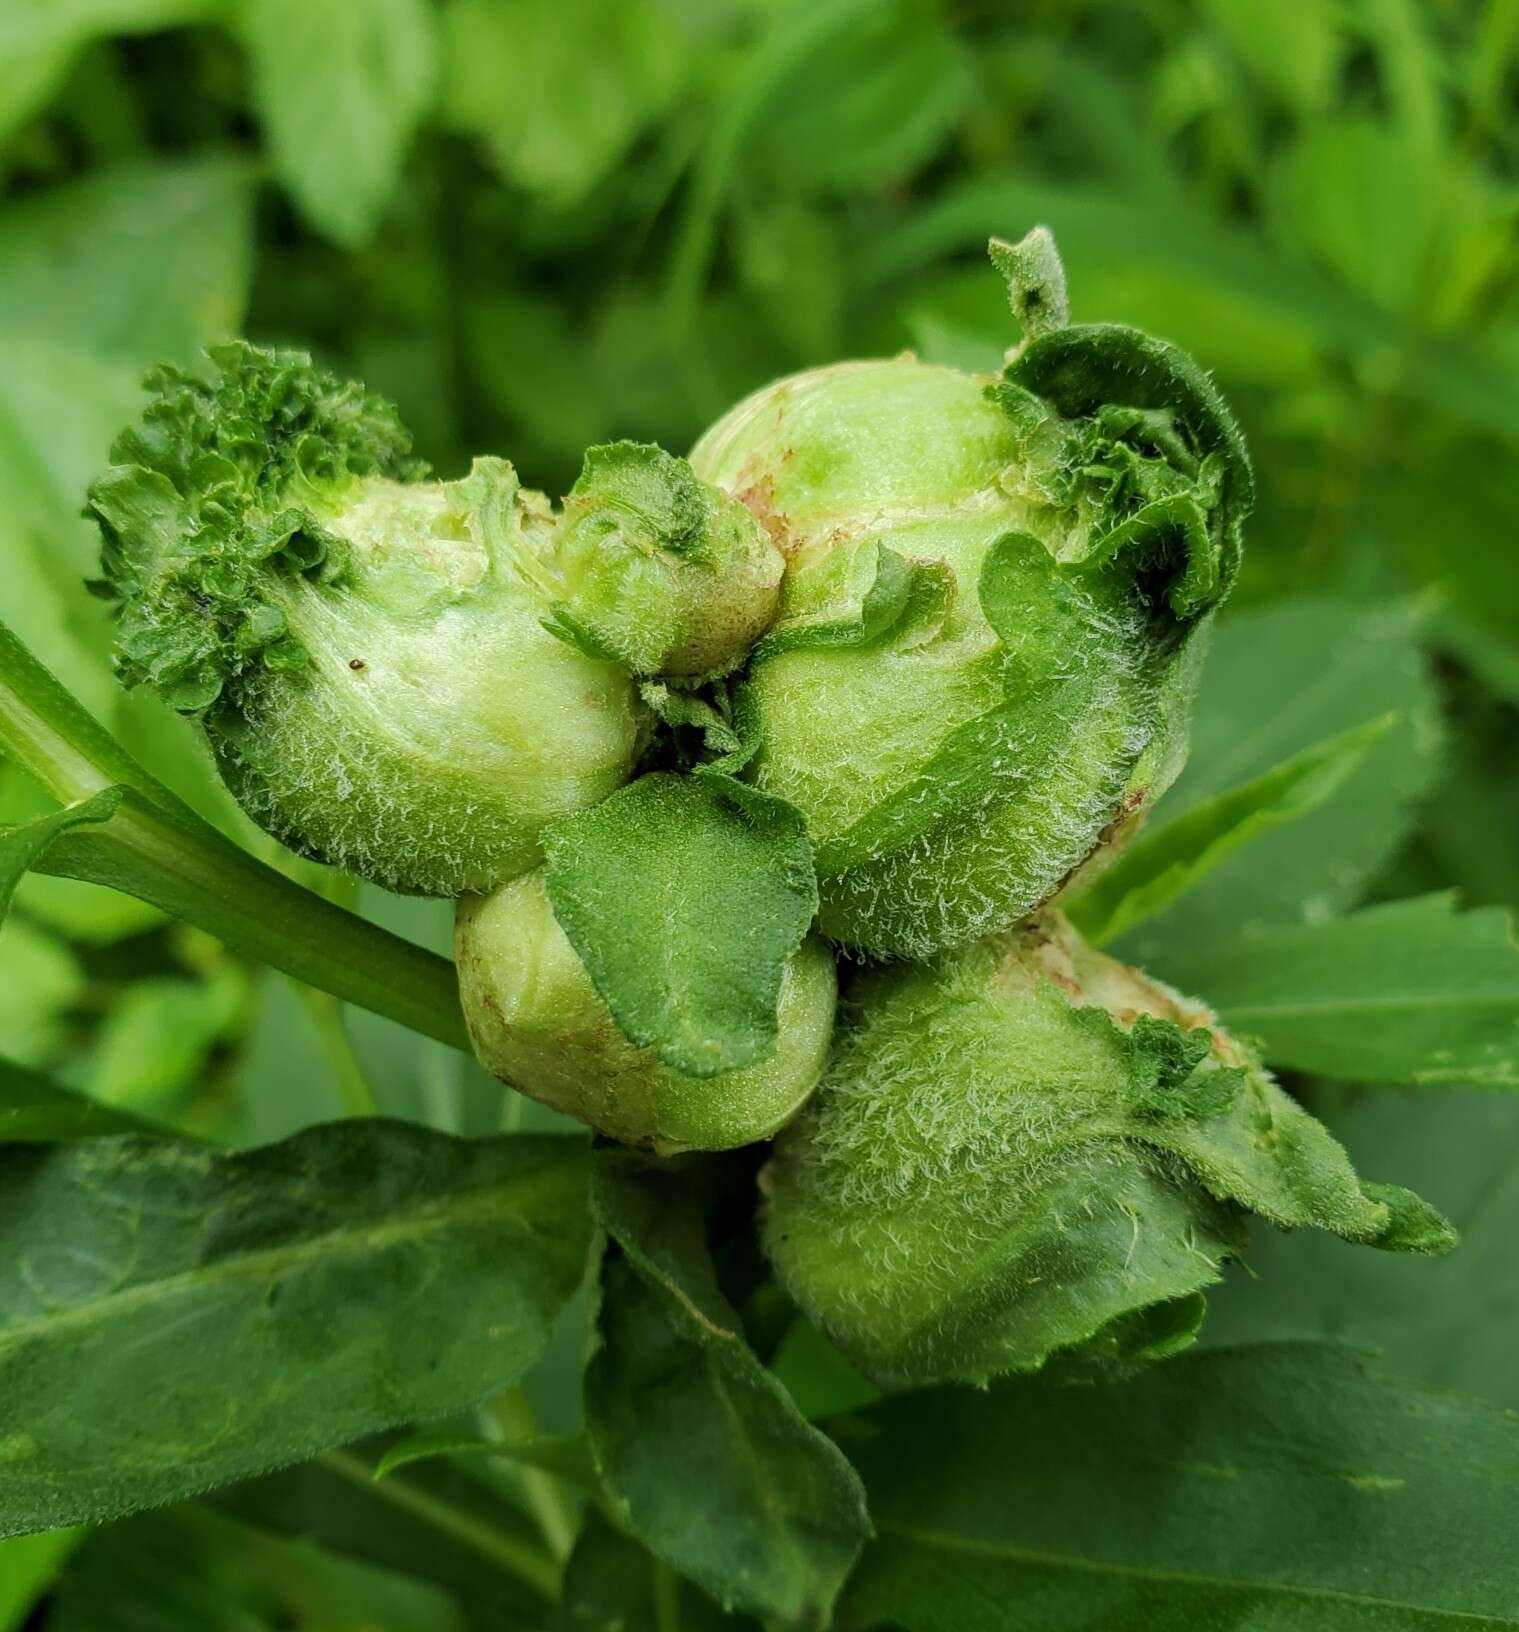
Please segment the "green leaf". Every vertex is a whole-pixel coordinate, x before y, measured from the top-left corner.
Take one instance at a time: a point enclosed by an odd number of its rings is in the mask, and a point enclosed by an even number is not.
[[[81,1139],[152,1131],[150,1125],[134,1117],[52,1083],[47,1078],[0,1059],[0,1145],[15,1143],[66,1143]]]
[[[852,1468],[835,1446],[807,1423],[782,1387],[746,1345],[740,1322],[718,1288],[694,1188],[669,1166],[632,1152],[607,1148],[597,1154],[593,1194],[600,1222],[622,1250],[604,1260],[598,1347],[585,1376],[586,1426],[600,1474],[616,1517],[654,1553],[726,1605],[820,1628],[869,1531],[863,1493]]]
[[[547,886],[556,916],[625,1036],[684,1074],[706,1078],[771,1057],[777,1038],[777,1007],[784,967],[799,946],[816,910],[816,888],[804,820],[791,806],[719,775],[643,777],[592,809],[554,823],[546,830]]]
[[[567,209],[616,167],[643,128],[667,109],[681,87],[689,63],[685,32],[669,8],[649,0],[584,0],[571,11],[550,0],[452,0],[445,13],[443,115],[451,126],[482,138],[490,158],[506,179]],[[502,84],[511,83],[513,95],[501,95]]]
[[[107,788],[82,801],[18,827],[0,828],[0,926],[4,921],[14,891],[24,874],[36,865],[59,837],[74,828],[108,822],[116,813],[127,790],[119,786]]]
[[[919,1632],[1066,1632],[1077,1626],[1136,1632],[1159,1627],[1269,1627],[1274,1632],[1442,1632],[1451,1627],[1519,1627],[1519,1553],[1512,1547],[1512,1492],[1519,1477],[1519,1418],[1495,1407],[1384,1380],[1353,1350],[1284,1344],[1188,1355],[1124,1385],[1068,1390],[1034,1380],[1000,1385],[984,1394],[947,1390],[889,1401],[836,1426],[864,1472],[880,1537],[850,1585],[839,1624],[848,1630],[890,1621]]]
[[[46,104],[64,80],[78,51],[94,37],[108,33],[138,33],[197,21],[212,12],[219,0],[9,0],[0,16],[0,143]]]
[[[1230,1344],[1289,1336],[1359,1343],[1385,1353],[1388,1365],[1433,1387],[1465,1390],[1519,1410],[1519,1301],[1513,1296],[1513,1244],[1519,1237],[1519,1096],[1380,1086],[1313,1090],[1312,1107],[1372,1170],[1394,1174],[1447,1211],[1461,1231],[1461,1249],[1440,1260],[1414,1264],[1346,1250],[1324,1238],[1261,1232],[1251,1247],[1252,1280],[1224,1286],[1213,1302],[1203,1342]]]
[[[1357,905],[1369,883],[1411,830],[1417,800],[1436,774],[1441,735],[1435,699],[1418,642],[1423,613],[1417,604],[1371,605],[1356,600],[1302,598],[1226,619],[1218,625],[1197,701],[1188,763],[1161,810],[1173,823],[1200,805],[1269,772],[1286,759],[1376,717],[1395,712],[1399,721],[1367,754],[1361,765],[1317,808],[1227,858],[1189,892],[1109,947],[1117,956],[1170,980],[1170,958],[1186,959],[1197,946],[1222,946],[1247,930],[1316,919]]]
[[[1263,834],[1309,813],[1335,794],[1360,767],[1371,749],[1394,725],[1394,716],[1384,716],[1305,750],[1244,785],[1196,804],[1179,818],[1140,838],[1072,904],[1069,914],[1089,939],[1101,943],[1124,933],[1179,898],[1237,850]]]
[[[457,1430],[437,1429],[421,1431],[401,1438],[387,1448],[376,1463],[373,1477],[380,1481],[416,1463],[442,1457],[499,1458],[556,1475],[589,1492],[596,1492],[596,1476],[585,1439],[579,1435],[547,1435],[523,1440],[493,1439]]]
[[[57,1148],[10,1146],[0,1156],[0,1234],[7,1247],[0,1292],[0,1535],[100,1519],[180,1498],[387,1427],[462,1410],[516,1378],[543,1352],[559,1309],[583,1278],[589,1236],[584,1148],[580,1141],[519,1136],[469,1144],[401,1123],[355,1121],[312,1130],[276,1147],[226,1156],[186,1142],[128,1138]]]
[[[344,246],[354,247],[369,238],[394,192],[415,128],[432,99],[436,65],[436,20],[426,0],[249,0],[242,0],[239,16],[253,64],[254,93],[278,173],[312,223]]]
[[[434,1587],[386,1566],[374,1567],[330,1554],[307,1542],[286,1540],[193,1503],[98,1529],[87,1538],[58,1583],[47,1610],[47,1632],[274,1632],[378,1632],[470,1632],[460,1607]]]
[[[680,1632],[709,1632],[722,1627],[755,1627],[757,1622],[729,1616],[688,1584],[683,1582],[632,1539],[623,1535],[593,1508],[566,1566],[557,1632],[641,1632],[645,1628],[678,1628]]]
[[[254,172],[246,163],[215,157],[180,163],[138,163],[107,169],[11,203],[0,220],[0,325],[47,337],[126,363],[136,373],[161,360],[192,361],[201,347],[229,336],[241,326],[251,268],[250,226]],[[69,497],[77,509],[77,489]]]
[[[42,1535],[18,1537],[0,1543],[0,1632],[20,1632],[29,1622],[29,1614],[45,1593],[59,1570],[84,1537],[83,1530],[61,1530]]]
[[[1207,998],[1228,1027],[1258,1037],[1268,1059],[1281,1066],[1359,1081],[1519,1088],[1519,953],[1507,912],[1495,908],[1457,914],[1453,896],[1439,895],[1375,906],[1325,923],[1279,928],[1219,947],[1198,948],[1190,961],[1172,957],[1166,973]]]

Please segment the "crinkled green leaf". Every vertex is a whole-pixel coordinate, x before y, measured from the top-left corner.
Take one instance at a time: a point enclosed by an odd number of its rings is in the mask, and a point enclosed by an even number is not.
[[[1453,897],[1442,895],[1374,906],[1340,919],[1272,930],[1218,947],[1199,947],[1190,963],[1175,954],[1166,972],[1203,990],[1230,1026],[1259,1038],[1266,1057],[1283,1066],[1359,1081],[1421,1084],[1452,1083],[1519,1089],[1519,952],[1508,913],[1496,908],[1458,914]]]
[[[559,1309],[583,1279],[589,1237],[584,1146],[577,1140],[521,1136],[466,1143],[407,1124],[352,1120],[247,1154],[220,1154],[185,1141],[118,1138],[63,1147],[13,1146],[0,1153],[0,1234],[7,1244],[0,1289],[0,1535],[110,1517],[206,1490],[400,1422],[423,1420],[465,1408],[517,1378],[543,1351]]]
[[[1141,1632],[1164,1626],[1257,1627],[1283,1632],[1416,1632],[1519,1627],[1519,1555],[1512,1546],[1512,1492],[1519,1480],[1519,1418],[1492,1406],[1384,1379],[1364,1356],[1342,1348],[1280,1344],[1195,1354],[1122,1384],[1069,1390],[1036,1379],[996,1385],[986,1393],[945,1390],[887,1401],[834,1426],[865,1475],[879,1537],[850,1584],[837,1623],[847,1632],[888,1623],[926,1632],[1068,1632],[1077,1626]]]
[[[774,1051],[781,979],[787,961],[801,944],[816,908],[816,888],[804,823],[786,803],[712,775],[684,778],[661,773],[643,777],[589,811],[553,823],[546,831],[547,886],[556,916],[622,1031],[633,1042],[689,1076],[711,1076],[762,1061]]]
[[[609,1148],[597,1153],[594,1192],[599,1221],[620,1248],[604,1262],[598,1347],[585,1377],[587,1429],[601,1479],[617,1516],[647,1547],[726,1605],[818,1628],[827,1624],[828,1609],[870,1530],[861,1489],[845,1457],[807,1421],[745,1342],[741,1324],[719,1289],[705,1240],[702,1214],[692,1180],[649,1158]]]
[[[1395,722],[1389,715],[1336,736],[1298,754],[1242,786],[1204,801],[1169,823],[1162,818],[1069,906],[1070,915],[1087,937],[1100,944],[1121,935],[1176,900],[1234,852],[1262,834],[1310,812],[1338,791]]]

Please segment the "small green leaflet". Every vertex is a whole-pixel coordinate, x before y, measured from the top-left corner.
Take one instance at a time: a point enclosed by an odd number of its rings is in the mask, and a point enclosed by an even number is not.
[[[20,826],[0,829],[0,922],[2,926],[15,890],[24,874],[38,863],[46,851],[59,836],[77,826],[104,823],[115,814],[126,791],[123,787],[110,787],[80,802]]]
[[[1363,762],[1369,751],[1395,724],[1395,716],[1387,715],[1317,744],[1241,786],[1198,803],[1179,818],[1140,838],[1073,903],[1069,914],[1087,938],[1101,945],[1165,908],[1250,840],[1312,811],[1338,791]]]
[[[1201,992],[1229,1027],[1261,1039],[1266,1058],[1279,1065],[1357,1081],[1519,1088],[1519,955],[1507,912],[1496,907],[1458,915],[1451,895],[1436,895],[1371,907],[1325,923],[1280,928],[1199,950],[1192,964],[1174,955],[1166,964],[1167,979]]]
[[[1432,1632],[1519,1627],[1519,1553],[1513,1546],[1514,1489],[1519,1488],[1519,1416],[1492,1406],[1384,1380],[1356,1351],[1302,1343],[1197,1353],[1170,1362],[1126,1383],[1077,1390],[1034,1379],[997,1385],[985,1393],[943,1390],[889,1400],[834,1427],[864,1473],[879,1537],[848,1589],[837,1625],[849,1632],[889,1622],[920,1632],[1064,1632],[1080,1627],[1142,1632],[1161,1627],[1269,1627],[1272,1632]]]
[[[779,992],[785,965],[801,943],[816,910],[817,896],[810,849],[802,816],[786,803],[714,773],[685,778],[663,773],[643,777],[592,809],[557,822],[546,831],[547,888],[556,916],[622,1031],[635,1045],[651,1048],[664,1063],[690,1076],[707,1077],[763,1061],[775,1051]]]
[[[0,1145],[15,1143],[63,1143],[86,1138],[151,1131],[147,1124],[120,1111],[58,1086],[36,1073],[0,1059]]]
[[[556,1475],[592,1494],[596,1491],[596,1478],[586,1442],[581,1435],[550,1435],[521,1440],[489,1439],[477,1434],[433,1428],[408,1435],[389,1446],[375,1465],[373,1476],[378,1482],[415,1463],[442,1457],[470,1456],[485,1459],[496,1457]]]
[[[582,1281],[589,1247],[585,1145],[578,1139],[520,1135],[468,1143],[409,1124],[372,1120],[319,1127],[264,1150],[225,1155],[179,1139],[122,1138],[58,1147],[11,1145],[0,1156],[0,1517],[0,1536],[101,1519],[182,1498],[395,1425],[439,1417],[472,1405],[517,1378],[544,1350],[560,1307]]]
[[[621,1249],[605,1259],[598,1327],[601,1342],[585,1374],[586,1424],[598,1470],[616,1517],[649,1549],[726,1605],[814,1628],[826,1625],[830,1606],[869,1533],[863,1489],[843,1453],[803,1417],[782,1386],[747,1345],[738,1318],[720,1292],[707,1246],[696,1184],[703,1170],[693,1162],[680,1171],[629,1150],[607,1148],[597,1152],[592,1193],[600,1223]]]

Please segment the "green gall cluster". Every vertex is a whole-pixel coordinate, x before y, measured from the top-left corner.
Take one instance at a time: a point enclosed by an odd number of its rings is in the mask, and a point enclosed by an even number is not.
[[[922,957],[1006,927],[1040,907],[1136,821],[1179,771],[1209,620],[1234,581],[1253,486],[1240,434],[1216,391],[1184,353],[1116,324],[1064,327],[1064,286],[1046,237],[998,258],[1033,336],[995,380],[905,357],[827,367],[777,382],[742,403],[701,437],[690,458],[698,475],[742,499],[789,549],[778,618],[752,654],[746,677],[759,746],[746,775],[804,812],[817,850],[823,932],[839,943],[875,954]]]
[[[293,849],[400,891],[449,896],[488,889],[535,866],[546,821],[596,804],[629,779],[651,728],[634,676],[689,664],[731,667],[771,612],[782,567],[764,532],[741,506],[696,481],[682,460],[628,443],[594,451],[562,514],[522,487],[506,461],[482,458],[462,481],[430,481],[391,405],[291,354],[238,345],[213,350],[214,381],[160,369],[142,423],[120,437],[89,499],[104,536],[102,590],[120,604],[116,659],[124,683],[153,685],[172,706],[198,720],[232,793],[257,822]],[[739,587],[715,609],[702,594],[731,567]]]
[[[1191,1343],[1202,1315],[1203,1292],[1246,1247],[1245,1222],[1251,1213],[1283,1228],[1313,1225],[1386,1250],[1440,1252],[1454,1241],[1446,1222],[1405,1190],[1359,1182],[1344,1151],[1201,1006],[1086,946],[1058,913],[1047,912],[1007,934],[919,963],[865,972],[850,991],[836,1049],[816,1095],[780,1137],[764,1177],[766,1246],[788,1293],[865,1371],[887,1384],[972,1380],[1057,1362],[1078,1374],[1152,1360]]]
[[[620,1028],[557,919],[540,869],[488,896],[465,898],[457,914],[455,948],[463,1004],[476,1054],[487,1069],[529,1096],[588,1123],[608,1136],[667,1155],[686,1150],[724,1150],[767,1138],[786,1122],[811,1093],[824,1069],[832,1032],[836,989],[834,961],[826,945],[814,937],[805,941],[784,967],[776,1013],[778,1033],[772,1054],[757,1065],[706,1076],[689,1075],[663,1062],[653,1049],[632,1044]]]

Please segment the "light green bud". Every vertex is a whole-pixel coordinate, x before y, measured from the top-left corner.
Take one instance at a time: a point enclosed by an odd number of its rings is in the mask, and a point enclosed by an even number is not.
[[[1386,1249],[1438,1253],[1454,1243],[1448,1224],[1408,1191],[1359,1182],[1344,1151],[1201,1006],[1086,946],[1058,913],[1048,912],[1005,936],[953,951],[921,966],[889,966],[862,975],[848,994],[841,1037],[819,1091],[782,1135],[763,1175],[766,1245],[783,1285],[806,1313],[863,1369],[886,1384],[970,1380],[1037,1368],[1054,1358],[1077,1371],[1136,1364],[1188,1345],[1202,1319],[1202,1292],[1246,1246],[1244,1220],[1252,1212],[1282,1227],[1313,1225]]]
[[[1119,325],[1066,326],[1057,263],[1047,240],[999,254],[1016,310],[1034,335],[997,378],[900,358],[835,365],[779,381],[739,405],[702,437],[690,456],[696,474],[742,499],[786,545],[789,561],[777,622],[754,650],[747,685],[760,744],[746,775],[802,810],[817,852],[823,932],[872,953],[918,957],[1006,927],[1040,906],[1161,793],[1180,768],[1207,624],[1235,578],[1252,485],[1242,440],[1218,394],[1190,358],[1164,343]]]
[[[213,351],[219,377],[209,385],[167,369],[149,380],[156,394],[140,427],[123,434],[90,498],[104,536],[104,586],[122,605],[116,656],[124,682],[153,684],[170,704],[200,721],[227,784],[253,818],[290,847],[398,890],[443,895],[486,889],[537,864],[543,824],[601,801],[631,775],[645,719],[626,666],[587,654],[543,626],[547,610],[515,565],[554,532],[555,519],[543,498],[523,491],[505,461],[481,459],[462,481],[428,482],[391,405],[314,367],[305,356],[237,345]]]
[[[785,559],[752,513],[736,500],[695,478],[688,464],[651,445],[622,442],[589,450],[580,477],[564,501],[562,521],[523,562],[559,624],[591,651],[623,661],[637,676],[692,682],[724,674],[738,666],[775,617]]]
[[[455,943],[462,1004],[476,1054],[487,1069],[518,1090],[627,1143],[652,1147],[660,1153],[733,1148],[770,1136],[792,1116],[817,1084],[826,1060],[834,1013],[836,984],[833,957],[816,937],[804,941],[783,972],[778,1007],[778,1040],[774,1054],[759,1064],[701,1078],[682,1074],[624,1037],[555,916],[540,869],[489,895],[465,897],[458,906]]]

